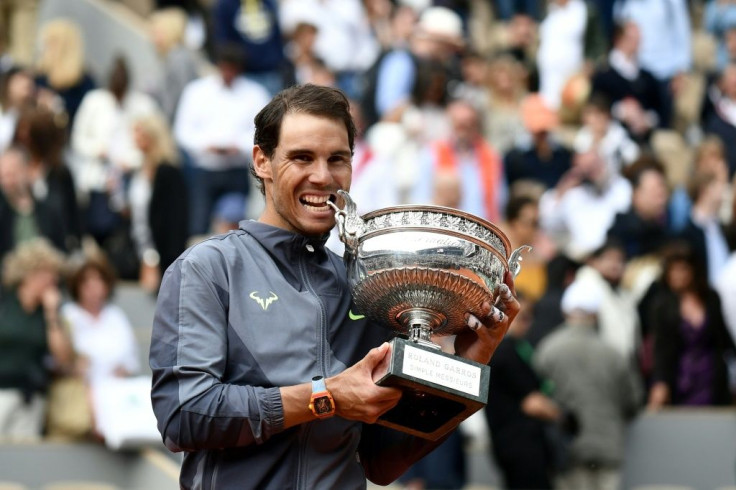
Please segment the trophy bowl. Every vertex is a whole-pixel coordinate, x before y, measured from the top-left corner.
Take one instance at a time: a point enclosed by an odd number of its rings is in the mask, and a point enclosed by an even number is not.
[[[371,321],[392,329],[400,335],[391,341],[391,355],[384,372],[378,373],[376,383],[383,386],[397,386],[404,390],[399,404],[379,418],[377,423],[429,439],[437,439],[488,402],[489,366],[443,352],[432,340],[433,336],[455,335],[467,329],[466,312],[481,317],[483,302],[495,303],[497,287],[502,284],[506,271],[516,275],[520,271],[521,251],[532,248],[525,245],[511,252],[509,239],[497,226],[476,216],[451,208],[425,205],[408,205],[384,208],[359,216],[354,202],[347,192],[338,191],[345,203],[343,210],[329,202],[335,211],[338,234],[345,247],[344,259],[351,291],[357,310]]]
[[[393,329],[417,342],[431,343],[430,335],[454,335],[467,328],[465,314],[469,312],[479,316],[485,301],[494,302],[496,289],[502,282],[507,269],[516,275],[520,269],[520,253],[529,246],[524,246],[512,252],[508,238],[496,225],[471,214],[447,207],[423,205],[407,205],[383,208],[358,217],[354,203],[348,193],[339,191],[346,203],[345,209],[336,211],[338,231],[346,249],[344,259],[356,308],[371,320]]]

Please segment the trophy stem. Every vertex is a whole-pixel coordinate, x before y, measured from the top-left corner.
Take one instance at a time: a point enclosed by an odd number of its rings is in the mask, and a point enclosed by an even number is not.
[[[446,318],[440,313],[424,308],[412,308],[399,313],[397,319],[404,325],[405,330],[409,332],[409,341],[439,350],[440,346],[431,341],[431,332],[439,327],[446,322]]]

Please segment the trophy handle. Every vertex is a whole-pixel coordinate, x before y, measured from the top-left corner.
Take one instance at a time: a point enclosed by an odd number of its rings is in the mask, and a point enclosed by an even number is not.
[[[508,260],[509,268],[514,278],[518,275],[521,270],[522,252],[528,251],[530,252],[532,251],[532,247],[528,245],[523,245],[518,248],[514,250]]]
[[[355,203],[347,192],[343,190],[337,190],[338,194],[342,197],[345,203],[345,207],[341,209],[335,204],[330,201],[326,203],[332,207],[335,212],[335,216],[339,238],[345,245],[346,251],[355,256],[357,252],[359,240],[363,233],[365,223],[358,214],[357,207]]]

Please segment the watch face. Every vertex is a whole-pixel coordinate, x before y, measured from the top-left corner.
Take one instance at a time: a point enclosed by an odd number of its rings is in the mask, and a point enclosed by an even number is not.
[[[314,409],[315,414],[320,415],[331,413],[333,409],[331,401],[328,396],[322,396],[324,397],[315,398],[313,403]]]

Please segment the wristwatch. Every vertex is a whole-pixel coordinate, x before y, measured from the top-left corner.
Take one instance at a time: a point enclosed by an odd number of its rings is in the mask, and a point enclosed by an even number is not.
[[[330,392],[327,390],[324,378],[321,376],[316,376],[312,378],[312,392],[309,405],[309,408],[316,417],[321,418],[327,418],[333,416],[335,413],[335,405],[334,400]]]

